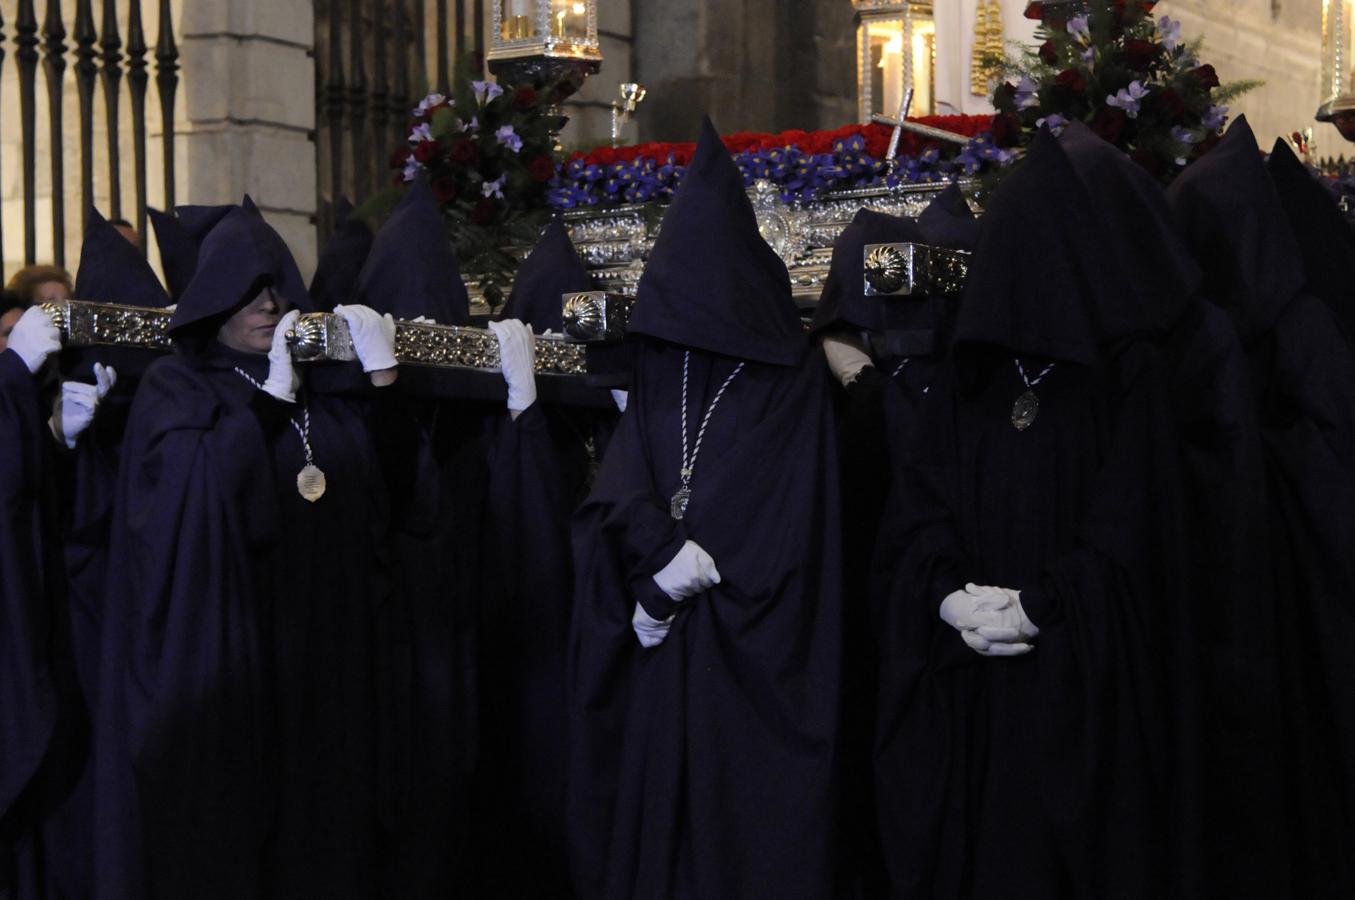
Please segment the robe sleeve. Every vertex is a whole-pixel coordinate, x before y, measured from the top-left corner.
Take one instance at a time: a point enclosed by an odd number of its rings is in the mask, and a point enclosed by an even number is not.
[[[268,634],[275,600],[270,591],[277,520],[275,472],[265,436],[285,427],[293,407],[255,391],[242,407],[224,404],[203,377],[177,360],[165,360],[149,369],[131,412],[118,494],[110,566],[110,609],[104,625],[103,668],[108,701],[101,704],[97,734],[96,875],[112,896],[245,896],[257,893],[261,848],[273,801],[267,760],[272,750]]]
[[[49,574],[45,565],[43,526],[39,493],[42,487],[44,441],[51,443],[33,378],[22,359],[12,350],[0,351],[0,824],[32,779],[45,756],[57,720],[57,695],[49,652]]]

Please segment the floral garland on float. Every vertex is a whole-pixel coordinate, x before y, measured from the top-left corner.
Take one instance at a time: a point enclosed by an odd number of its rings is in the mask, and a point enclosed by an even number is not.
[[[1157,179],[1168,184],[1183,168],[1206,153],[1218,142],[1229,113],[1227,103],[1260,84],[1251,80],[1222,85],[1213,66],[1200,61],[1201,40],[1185,41],[1179,21],[1151,16],[1156,0],[1094,0],[1090,3],[1060,2],[1030,2],[1025,15],[1041,22],[1036,35],[1041,44],[1005,61],[992,101],[997,112],[991,123],[991,139],[998,148],[1020,150],[1029,145],[1037,131],[1045,125],[1058,134],[1071,121],[1083,121],[1104,139],[1120,148]]]

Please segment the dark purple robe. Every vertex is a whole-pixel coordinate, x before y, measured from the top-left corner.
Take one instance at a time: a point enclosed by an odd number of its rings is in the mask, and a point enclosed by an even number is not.
[[[577,894],[588,898],[831,897],[837,872],[838,737],[842,658],[841,542],[833,523],[839,514],[834,429],[824,367],[807,353],[783,264],[761,239],[737,169],[709,123],[647,267],[630,330],[641,344],[628,406],[574,527],[576,590],[571,642],[570,839]],[[695,472],[686,518],[672,519],[669,500],[680,484],[682,373],[685,354],[690,354],[688,421],[697,422],[740,359],[746,363],[711,418]],[[652,580],[689,538],[712,555],[723,579],[710,590],[676,605]],[[645,650],[631,627],[637,601],[656,620],[677,614],[664,643]]]

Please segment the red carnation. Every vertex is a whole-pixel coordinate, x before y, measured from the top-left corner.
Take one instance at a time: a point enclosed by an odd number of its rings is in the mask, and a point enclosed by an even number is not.
[[[990,131],[994,145],[1001,148],[1013,146],[1017,143],[1022,127],[1020,119],[1014,113],[1001,113],[993,117]]]
[[[1052,40],[1046,40],[1039,49],[1038,54],[1043,61],[1052,66],[1056,64],[1058,59],[1056,49]]]
[[[1115,144],[1119,141],[1127,121],[1127,117],[1124,111],[1118,108],[1106,106],[1100,109],[1091,124],[1092,130],[1099,136],[1110,143]]]
[[[1206,64],[1192,70],[1189,74],[1195,78],[1202,88],[1208,90],[1220,86],[1220,81],[1213,65]]]
[[[555,163],[549,155],[542,155],[531,160],[528,165],[528,173],[536,182],[547,182],[555,176]]]
[[[489,198],[481,198],[475,205],[472,210],[470,218],[473,223],[477,225],[486,225],[491,223],[495,220],[497,213],[497,209],[495,203]]]
[[[433,193],[439,204],[446,205],[454,202],[458,194],[456,186],[453,180],[446,175],[435,180],[431,186]]]
[[[403,170],[407,163],[411,155],[411,150],[406,146],[402,146],[394,151],[391,155],[389,161],[389,167],[393,169]]]
[[[468,163],[475,159],[476,154],[474,145],[468,138],[459,138],[451,144],[449,151],[449,155],[452,161],[461,164]]]
[[[1155,177],[1159,175],[1161,170],[1160,161],[1151,151],[1143,147],[1138,147],[1129,153],[1132,160],[1150,174]]]
[[[513,101],[514,108],[520,111],[526,111],[535,107],[538,99],[538,95],[534,88],[527,86],[521,86],[514,92]]]
[[[1027,6],[1024,14],[1025,18],[1035,20],[1041,20],[1043,16],[1043,3],[1035,0],[1035,2],[1030,2]]]
[[[1055,80],[1055,85],[1076,95],[1081,95],[1086,92],[1087,84],[1085,76],[1079,71],[1075,69],[1067,69],[1059,73]]]
[[[1132,69],[1142,72],[1147,70],[1157,59],[1159,52],[1159,47],[1152,42],[1140,39],[1132,39],[1125,42],[1124,51],[1126,64]]]
[[[1172,122],[1178,124],[1184,121],[1187,109],[1184,101],[1174,89],[1168,87],[1155,94],[1157,102]]]
[[[414,148],[413,155],[418,162],[425,165],[435,158],[438,154],[440,148],[437,141],[422,141]]]

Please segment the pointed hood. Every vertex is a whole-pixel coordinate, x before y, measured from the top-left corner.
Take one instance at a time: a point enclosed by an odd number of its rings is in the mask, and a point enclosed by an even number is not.
[[[918,226],[922,232],[924,243],[954,250],[972,251],[977,242],[980,228],[978,220],[974,215],[962,190],[952,182],[924,210],[918,218]]]
[[[170,324],[170,333],[177,338],[210,322],[217,324],[243,303],[251,299],[265,286],[271,285],[289,309],[296,308],[306,312],[312,311],[310,299],[290,252],[281,238],[258,214],[241,207],[227,212],[205,237],[201,245],[197,270],[179,302]]]
[[[127,241],[97,210],[92,209],[85,234],[74,289],[75,298],[87,301],[159,308],[169,304],[169,298],[150,266],[137,248]]]
[[[741,174],[708,118],[685,176],[662,222],[661,229],[637,289],[637,303],[629,325],[629,332],[717,354],[776,365],[794,365],[800,360],[807,341],[792,297],[789,276],[784,264],[762,237]]]
[[[1246,118],[1238,117],[1217,147],[1178,176],[1167,194],[1182,234],[1204,272],[1203,293],[1229,313],[1244,343],[1249,343],[1268,331],[1303,284],[1302,256]]]
[[[469,320],[469,297],[460,275],[444,217],[427,183],[420,178],[412,183],[405,196],[376,236],[369,256],[358,277],[356,300],[381,313],[391,313],[396,319],[408,320],[423,316],[445,325],[465,325]]]
[[[1290,226],[1297,238],[1304,265],[1305,290],[1324,301],[1341,323],[1347,337],[1355,342],[1355,290],[1352,286],[1352,274],[1355,270],[1355,233],[1333,197],[1310,173],[1284,140],[1276,140],[1267,166]]]
[[[193,276],[197,264],[198,242],[192,238],[183,224],[175,215],[148,207],[147,212],[152,225],[160,255],[161,265],[172,301],[177,302]]]
[[[226,205],[184,205],[175,207],[175,212],[183,231],[196,248],[200,248],[207,235],[231,212],[239,208],[236,204]]]
[[[1040,129],[1023,162],[1005,178],[985,208],[981,233],[955,324],[954,345],[981,344],[1003,348],[1014,354],[1094,366],[1102,359],[1104,346],[1150,329],[1151,319],[1142,305],[1124,306],[1124,297],[1115,286],[1124,279],[1115,257],[1107,253],[1103,230],[1095,218],[1093,201],[1063,150],[1047,129]]]
[[[901,218],[862,208],[835,241],[830,267],[811,326],[814,333],[845,326],[877,333],[885,329],[885,305],[897,302],[902,298],[866,295],[864,276],[864,247],[873,244],[903,242],[923,242],[923,233],[915,220]]]
[[[547,225],[536,246],[517,271],[511,292],[501,315],[502,319],[518,319],[527,323],[538,333],[546,331],[562,332],[562,294],[594,290],[592,282],[584,263],[574,247],[565,226],[557,219]]]
[[[1146,317],[1154,332],[1165,335],[1179,319],[1198,290],[1201,272],[1178,234],[1161,186],[1128,156],[1092,132],[1084,123],[1076,122],[1066,127],[1058,140],[1093,202],[1090,210],[1099,222],[1098,238],[1086,246],[1095,259],[1117,258],[1117,270],[1126,276],[1102,289],[1113,291],[1119,296],[1106,312],[1121,308],[1129,319],[1119,325],[1107,322],[1109,332],[1128,330],[1131,319],[1136,329]]]
[[[317,310],[332,311],[335,306],[348,303],[355,293],[358,278],[372,248],[374,237],[366,222],[359,218],[352,218],[353,206],[342,196],[335,205],[336,225],[321,255],[309,291]]]

